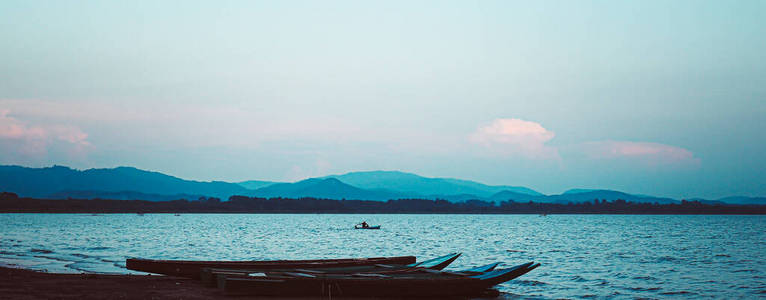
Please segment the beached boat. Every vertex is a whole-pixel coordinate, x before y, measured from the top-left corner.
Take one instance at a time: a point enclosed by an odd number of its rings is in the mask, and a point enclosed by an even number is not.
[[[330,273],[324,272],[316,272],[316,270],[309,270],[301,269],[282,271],[273,271],[251,272],[242,273],[238,270],[234,270],[229,272],[211,272],[206,276],[204,271],[202,276],[204,284],[209,287],[218,287],[224,289],[226,278],[249,278],[266,276],[277,277],[283,276],[294,277],[298,274],[302,275],[305,274],[322,277],[338,275],[350,275],[358,277],[375,277],[391,275],[398,275],[424,273],[434,276],[448,275],[467,276],[472,276],[479,275],[493,270],[501,263],[494,263],[459,271],[452,271],[448,272],[430,268],[417,267],[413,268],[397,269],[377,269],[377,273],[372,269],[366,271],[360,272]],[[215,282],[209,282],[214,278]]]
[[[245,261],[196,261],[174,260],[157,260],[134,258],[126,259],[126,267],[131,270],[167,275],[199,279],[202,268],[238,269],[255,269],[259,270],[268,269],[289,269],[312,268],[329,268],[342,267],[365,266],[379,264],[386,264],[403,265],[415,263],[415,256],[402,256],[398,257],[349,258],[339,259],[301,260]]]
[[[447,272],[427,273],[373,274],[342,274],[319,275],[295,272],[288,272],[278,275],[249,276],[251,278],[237,277],[225,277],[219,285],[226,295],[290,296],[307,296],[311,297],[340,296],[362,297],[366,296],[385,297],[425,297],[466,296],[479,295],[488,289],[500,283],[508,281],[527,273],[538,266],[530,262],[513,268],[494,270],[473,275],[464,275]]]
[[[456,260],[462,253],[452,253],[447,255],[412,264],[404,265],[377,264],[373,265],[329,268],[310,268],[288,269],[231,269],[209,268],[203,268],[201,272],[200,277],[203,283],[208,286],[216,286],[222,277],[247,277],[251,274],[257,273],[274,274],[279,274],[285,272],[298,272],[312,274],[343,274],[376,273],[382,274],[412,272],[417,272],[422,270],[438,271],[443,269]],[[485,272],[495,268],[499,264],[497,263],[464,271],[468,272]]]

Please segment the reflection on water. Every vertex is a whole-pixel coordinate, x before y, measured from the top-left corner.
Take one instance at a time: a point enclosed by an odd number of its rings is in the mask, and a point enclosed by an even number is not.
[[[413,255],[423,259],[458,251],[464,254],[449,269],[457,269],[500,261],[513,265],[532,260],[542,263],[541,267],[518,279],[499,286],[506,298],[604,297],[613,296],[660,298],[713,296],[729,298],[766,296],[766,216],[682,216],[538,215],[390,215],[196,214],[148,214],[141,216],[134,214],[99,215],[79,214],[0,214],[0,263],[53,272],[83,272],[130,273],[124,268],[125,258],[232,260],[294,259]],[[353,225],[363,220],[383,226],[381,230],[354,230]]]

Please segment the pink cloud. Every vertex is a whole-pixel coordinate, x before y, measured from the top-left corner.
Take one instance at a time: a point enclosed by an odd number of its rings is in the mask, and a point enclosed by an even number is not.
[[[45,131],[40,128],[30,128],[25,126],[13,118],[8,116],[10,111],[6,109],[0,109],[0,138],[15,139],[22,139],[26,138],[39,139],[45,137]]]
[[[470,140],[475,143],[480,144],[506,155],[518,154],[529,158],[548,159],[552,158],[559,159],[558,152],[556,148],[544,145],[555,136],[554,132],[548,130],[540,124],[535,122],[512,118],[502,118],[496,119],[491,123],[485,126],[480,127],[470,136]]]
[[[680,166],[694,166],[700,164],[700,160],[689,150],[680,147],[649,142],[613,141],[595,141],[566,146],[560,148],[546,144],[555,137],[555,133],[535,122],[512,118],[501,118],[477,129],[469,138],[473,143],[485,146],[494,152],[503,155],[516,155],[533,159],[551,159],[562,161],[560,151],[583,154],[586,159],[597,160],[614,160],[631,161],[652,167],[669,165]]]
[[[66,145],[66,152],[77,153],[84,151],[90,144],[87,140],[88,135],[76,127],[64,125],[30,125],[16,118],[10,116],[10,110],[6,109],[0,109],[0,143],[5,144],[4,151],[11,151],[18,155],[25,156],[44,156],[52,145],[62,143]]]
[[[265,142],[307,140],[305,141],[328,140],[342,141],[367,138],[370,134],[364,131],[353,122],[343,118],[311,114],[302,115],[292,114],[279,115],[261,109],[253,105],[239,105],[160,102],[145,106],[142,102],[113,102],[90,100],[51,101],[32,99],[0,99],[0,107],[10,108],[18,119],[31,120],[43,120],[56,124],[73,124],[98,132],[106,129],[129,128],[121,131],[120,142],[150,142],[154,144],[170,144],[191,147],[256,147]],[[82,132],[60,127],[44,129],[51,131],[56,130],[57,136],[65,140],[76,142],[85,140]]]
[[[657,143],[645,142],[617,141],[600,141],[596,142],[590,142],[582,144],[581,150],[588,158],[595,159],[615,159],[624,158],[641,160],[651,165],[662,164],[699,164],[699,159],[689,150],[679,147]]]

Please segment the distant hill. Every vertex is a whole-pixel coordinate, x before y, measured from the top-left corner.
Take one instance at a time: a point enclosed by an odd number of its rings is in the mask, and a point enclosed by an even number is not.
[[[211,182],[190,181],[156,172],[145,171],[130,167],[121,167],[109,169],[90,169],[81,171],[61,166],[57,166],[46,168],[28,168],[16,166],[0,166],[0,190],[10,191],[26,197],[49,198],[64,198],[72,196],[83,195],[83,191],[118,192],[122,193],[129,191],[147,194],[168,195],[186,194],[211,196],[226,199],[231,195],[248,195],[251,191],[237,184],[217,181]]]
[[[688,201],[698,201],[705,204],[714,205],[732,204],[743,205],[766,205],[766,197],[759,197],[737,196],[729,196],[731,197],[726,197],[715,200],[708,200],[700,198],[696,198],[688,199]]]
[[[507,201],[511,200],[515,202],[530,202],[528,201],[541,202],[538,200],[546,198],[546,195],[533,195],[525,194],[507,190],[496,193],[487,199],[494,202],[500,202]]]
[[[472,194],[468,194],[446,195],[433,195],[423,196],[415,194],[411,194],[405,198],[419,198],[433,200],[446,200],[452,202],[464,202],[474,200],[482,200],[482,201],[486,200],[484,197],[480,197]]]
[[[429,178],[410,173],[391,171],[354,172],[311,179],[290,183],[255,180],[233,183],[218,181],[206,182],[186,180],[157,172],[146,171],[130,167],[121,167],[106,169],[75,170],[67,167],[29,168],[17,166],[0,166],[0,191],[12,192],[24,197],[59,199],[74,198],[88,199],[99,198],[106,199],[163,201],[180,199],[195,200],[201,197],[216,197],[226,201],[232,195],[254,196],[268,198],[277,197],[294,198],[309,197],[331,199],[344,199],[385,201],[391,199],[442,199],[454,202],[465,202],[476,200],[499,203],[504,201],[549,203],[590,202],[596,199],[612,201],[620,199],[632,202],[668,204],[681,202],[676,199],[632,194],[611,190],[589,189],[571,189],[559,195],[545,195],[525,187],[501,185],[494,186],[466,180],[446,178]],[[715,200],[693,199],[707,204],[755,204],[766,205],[766,198],[735,196]]]
[[[487,185],[473,181],[457,179],[449,178],[437,178],[456,185],[475,189],[484,191],[487,193],[494,194],[503,191],[509,191],[517,193],[522,194],[537,196],[543,196],[544,194],[538,192],[532,189],[525,187],[518,186],[500,185]]]
[[[592,192],[597,191],[601,191],[598,189],[570,189],[566,191],[562,194],[575,194]]]
[[[403,197],[403,194],[395,192],[383,190],[370,190],[358,188],[342,182],[335,178],[326,178],[322,179],[314,178],[292,183],[278,183],[261,188],[254,191],[253,195],[260,197],[286,197],[293,198],[310,197],[332,199],[374,200],[383,201]]]
[[[135,200],[158,201],[170,201],[183,199],[190,200],[198,200],[205,195],[177,194],[170,195],[154,194],[150,194],[132,191],[111,192],[99,191],[63,191],[51,194],[48,198],[55,199],[65,199],[69,198],[76,199],[99,199],[122,200]]]
[[[727,197],[718,199],[717,201],[726,203],[731,204],[756,205],[766,205],[766,197],[757,197],[737,196],[733,196],[731,197]]]
[[[529,202],[529,201],[541,203],[556,203],[565,204],[569,202],[575,203],[592,202],[597,199],[612,201],[620,199],[627,201],[639,203],[658,203],[662,204],[679,203],[679,201],[669,198],[665,198],[649,196],[635,195],[617,191],[609,190],[577,189],[573,189],[558,195],[544,195],[536,196],[517,193],[510,191],[503,191],[492,196],[487,200],[498,202],[510,200],[517,202]]]
[[[704,204],[711,205],[726,205],[727,203],[716,200],[708,200],[700,198],[693,198],[691,199],[686,199],[689,201],[696,201]]]
[[[238,182],[237,184],[247,189],[249,189],[253,190],[271,185],[279,183],[280,182],[266,181],[254,180],[250,180],[248,181]]]
[[[331,175],[322,178],[335,178],[345,183],[364,189],[381,189],[402,192],[413,196],[418,195],[431,198],[437,195],[474,195],[480,198],[488,197],[498,192],[505,190],[513,191],[519,193],[533,195],[543,195],[529,188],[512,186],[493,186],[471,181],[447,178],[429,178],[410,173],[395,171],[369,171],[367,172],[353,172],[340,175]]]
[[[679,203],[679,201],[674,199],[630,194],[618,191],[607,190],[572,189],[560,195],[554,195],[546,196],[544,201],[540,201],[538,202],[557,203],[564,203],[571,202],[576,203],[581,202],[592,201],[596,199],[603,200],[607,200],[611,201],[621,199],[626,201],[644,203],[658,203],[662,204]]]

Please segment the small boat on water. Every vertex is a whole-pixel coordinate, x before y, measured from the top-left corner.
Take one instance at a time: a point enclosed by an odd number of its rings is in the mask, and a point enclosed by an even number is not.
[[[236,269],[253,269],[257,270],[272,269],[328,268],[341,267],[366,266],[380,264],[384,264],[403,265],[415,263],[416,259],[414,256],[400,256],[395,257],[352,258],[336,259],[302,260],[283,260],[261,261],[198,261],[176,260],[159,260],[132,258],[126,260],[126,268],[132,270],[174,276],[199,279],[202,268]]]
[[[225,277],[219,285],[227,295],[288,296],[306,296],[310,297],[343,296],[360,297],[364,296],[387,297],[429,297],[468,296],[479,295],[497,284],[511,280],[525,274],[539,266],[530,262],[512,268],[502,269],[496,269],[476,274],[461,274],[452,272],[379,274],[312,274],[296,272],[286,272],[279,274],[263,274],[263,276],[237,277]]]
[[[364,227],[359,225],[355,225],[354,229],[379,229],[382,227],[379,225],[374,226],[370,226]]]
[[[371,226],[365,221],[364,221],[360,223],[359,223],[354,226],[355,229],[380,229],[381,225]]]

